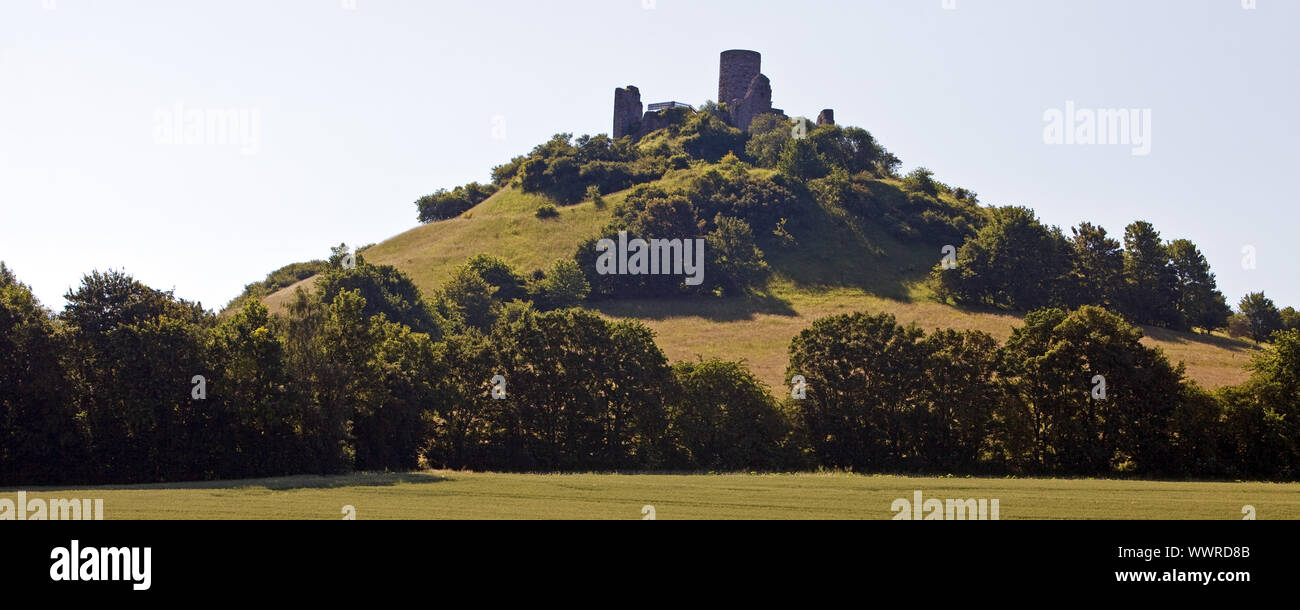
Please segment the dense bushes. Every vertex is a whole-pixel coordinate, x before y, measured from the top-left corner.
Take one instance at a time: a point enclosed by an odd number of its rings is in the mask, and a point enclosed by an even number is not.
[[[394,267],[386,265],[370,265],[365,263],[363,254],[357,253],[355,262],[353,270],[335,266],[320,275],[316,288],[324,302],[332,302],[343,292],[354,291],[364,299],[365,303],[362,315],[367,318],[381,314],[391,321],[411,327],[415,331],[439,337],[440,325],[435,313],[421,298],[419,290],[409,278]]]
[[[722,119],[707,110],[693,114],[681,129],[682,149],[692,157],[710,162],[717,162],[727,155],[738,151],[743,152],[746,145],[746,138],[743,132],[726,124]]]
[[[793,140],[789,121],[770,114],[756,117],[749,133],[735,129],[706,107],[697,113],[679,109],[665,111],[662,130],[636,143],[629,137],[614,141],[605,135],[583,136],[574,141],[571,134],[558,134],[529,153],[493,169],[493,182],[499,186],[515,183],[525,192],[544,194],[562,206],[588,199],[588,189],[595,185],[601,193],[612,193],[661,178],[666,171],[688,168],[692,159],[715,164],[730,156],[741,156],[760,167],[779,168],[785,177],[800,180],[819,178],[834,167],[874,177],[891,177],[900,163],[864,129],[822,125],[803,140]]]
[[[538,219],[546,220],[558,217],[560,214],[554,204],[547,203],[539,206],[535,214]]]
[[[440,291],[435,309],[454,326],[466,326],[487,332],[505,307],[514,301],[525,302],[542,311],[574,307],[586,299],[592,288],[583,273],[572,260],[558,259],[548,271],[536,271],[527,278],[521,277],[506,261],[481,253],[472,258],[464,265],[456,269]]]
[[[775,168],[787,143],[793,139],[790,122],[774,114],[763,114],[754,118],[749,129],[749,138],[745,146],[744,151],[747,157],[760,167]]]
[[[917,170],[901,181],[867,172],[852,174],[840,167],[832,167],[824,177],[807,181],[807,187],[819,204],[830,209],[841,209],[885,230],[901,241],[915,243],[960,245],[973,236],[987,221],[989,214],[979,206],[977,195],[964,189],[950,187],[933,179],[928,170]]]
[[[454,218],[485,200],[497,191],[497,186],[491,185],[483,185],[476,182],[457,187],[450,191],[442,189],[432,194],[421,197],[416,202],[419,222],[425,223]]]
[[[780,221],[809,208],[810,203],[776,179],[760,177],[750,174],[736,157],[729,155],[718,169],[712,169],[691,180],[683,187],[671,190],[650,186],[636,187],[616,210],[614,221],[601,232],[601,237],[616,240],[624,230],[629,240],[704,240],[704,267],[707,271],[700,285],[686,285],[683,275],[601,274],[597,266],[597,239],[588,240],[579,247],[574,257],[590,285],[593,298],[648,296],[710,295],[715,294],[734,295],[743,294],[764,285],[770,271],[763,255],[760,236],[771,235]]]
[[[601,193],[611,193],[639,184],[659,179],[670,166],[667,157],[642,154],[628,138],[615,141],[604,135],[579,137],[573,142],[571,134],[558,134],[549,141],[536,147],[529,155],[517,158],[494,170],[494,181],[501,185],[515,182],[525,192],[542,194],[562,205],[577,203],[587,198],[591,187],[596,187]]]
[[[791,122],[771,113],[754,118],[744,151],[750,161],[761,167],[778,168],[787,175],[804,179],[818,178],[831,168],[839,168],[850,174],[866,173],[874,177],[893,177],[900,164],[899,160],[876,141],[870,133],[861,128],[826,125],[817,127],[803,140],[796,140],[792,135]]]
[[[719,215],[741,219],[761,234],[769,233],[781,218],[790,218],[807,213],[812,206],[807,197],[802,195],[798,186],[790,184],[780,175],[770,178],[759,177],[749,173],[735,157],[724,158],[721,170],[710,170],[691,182],[681,193],[691,202],[699,218],[712,220]]]

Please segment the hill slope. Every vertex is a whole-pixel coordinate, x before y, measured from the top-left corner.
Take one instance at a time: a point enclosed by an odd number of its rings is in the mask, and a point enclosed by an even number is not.
[[[915,245],[903,243],[879,229],[824,211],[804,220],[801,235],[816,235],[787,250],[767,250],[767,258],[775,273],[766,294],[742,298],[714,299],[643,299],[596,302],[590,308],[612,318],[640,318],[657,333],[660,346],[672,361],[708,357],[745,360],[758,377],[773,388],[783,386],[789,340],[819,317],[856,311],[891,312],[903,323],[915,322],[927,330],[943,328],[982,330],[1004,341],[1021,317],[1012,313],[963,310],[933,301],[921,281],[937,255]],[[499,257],[523,273],[548,268],[557,259],[570,258],[582,241],[597,234],[612,219],[614,207],[626,198],[628,190],[605,197],[609,205],[600,210],[590,201],[560,208],[559,217],[541,221],[534,214],[545,198],[508,187],[457,218],[419,226],[365,250],[364,256],[369,263],[392,265],[407,274],[427,296],[433,294],[457,266],[480,252]],[[1146,344],[1161,347],[1174,362],[1185,362],[1189,376],[1207,389],[1236,384],[1249,377],[1244,369],[1255,348],[1248,343],[1222,337],[1144,328]],[[262,299],[274,310],[282,308],[298,287],[311,288],[315,278],[309,278]],[[680,184],[701,170],[674,171],[658,184],[665,186]]]
[[[610,208],[599,210],[590,202],[562,208],[559,217],[543,221],[534,216],[538,206],[546,202],[543,197],[507,188],[457,218],[419,226],[365,250],[364,257],[368,263],[391,265],[406,273],[426,295],[432,294],[450,275],[454,269],[476,254],[485,253],[502,258],[521,271],[547,268],[557,259],[571,257],[582,238],[597,233],[613,217]],[[309,288],[315,283],[313,277],[270,295],[264,301],[274,310],[281,308],[298,287]],[[623,194],[607,197],[611,204],[622,199]]]

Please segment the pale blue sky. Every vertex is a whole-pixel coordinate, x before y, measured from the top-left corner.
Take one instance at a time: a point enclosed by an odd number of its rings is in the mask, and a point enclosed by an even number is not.
[[[0,13],[0,255],[47,304],[60,309],[64,292],[91,269],[123,268],[146,283],[217,308],[275,267],[327,255],[330,244],[377,242],[415,226],[414,199],[438,188],[489,179],[489,169],[558,132],[608,133],[614,87],[637,84],[647,101],[677,100],[695,104],[716,97],[718,52],[736,47],[762,51],[777,106],[796,116],[834,107],[839,123],[865,127],[904,161],[905,169],[925,164],[943,181],[976,190],[985,204],[1027,204],[1050,224],[1100,223],[1118,235],[1132,219],[1150,219],[1167,239],[1189,237],[1207,254],[1231,303],[1250,290],[1264,290],[1282,305],[1300,305],[1296,251],[1298,104],[1300,1],[1258,0],[1257,10],[1243,10],[1241,0],[956,0],[956,10],[943,10],[941,0],[857,0],[842,2],[659,0],[647,11],[640,0],[464,1],[356,0],[356,10],[344,10],[342,0],[53,0],[3,0]],[[1152,111],[1152,153],[1134,157],[1127,146],[1049,146],[1043,142],[1043,113],[1069,101],[1081,108],[1140,108]],[[239,144],[159,144],[156,117],[180,103],[184,109],[257,111],[256,154],[243,155]],[[1256,247],[1258,269],[1243,270],[1242,248]],[[505,139],[492,137],[496,116],[505,118]]]

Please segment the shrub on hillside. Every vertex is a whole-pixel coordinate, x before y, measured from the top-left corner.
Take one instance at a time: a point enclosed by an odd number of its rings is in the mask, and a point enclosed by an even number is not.
[[[768,168],[775,168],[787,143],[793,138],[790,121],[776,114],[766,113],[754,118],[749,128],[749,139],[743,152],[758,166]]]
[[[908,174],[903,179],[903,188],[914,193],[921,193],[934,197],[939,195],[939,184],[933,179],[933,172],[928,169],[923,167],[919,167]]]
[[[393,266],[366,264],[362,255],[357,255],[356,265],[350,269],[339,266],[330,268],[320,276],[316,288],[323,302],[331,303],[344,291],[354,291],[364,299],[363,316],[369,317],[382,314],[389,320],[409,327],[418,332],[427,333],[435,337],[441,336],[442,325],[424,299],[419,289],[410,278]]]
[[[494,185],[482,185],[476,182],[464,186],[460,186],[450,191],[442,189],[433,194],[422,197],[416,201],[419,222],[426,223],[455,217],[484,201],[497,191],[498,187]]]
[[[719,216],[714,220],[715,229],[706,236],[708,268],[707,280],[717,287],[725,296],[737,296],[764,285],[771,272],[765,260],[764,255],[755,242],[753,233],[748,223],[738,218]]]
[[[544,220],[558,217],[560,214],[554,204],[547,203],[539,206],[534,215],[538,218]]]
[[[586,198],[591,201],[596,209],[604,209],[607,207],[607,203],[602,194],[600,187],[595,185],[590,185],[587,190]]]
[[[738,129],[728,125],[721,119],[709,112],[697,112],[681,127],[682,146],[686,153],[695,158],[712,162],[716,162],[726,155],[736,151],[745,151],[746,135]]]
[[[558,260],[539,282],[541,292],[540,299],[544,308],[551,309],[562,309],[575,307],[581,304],[590,293],[591,287],[582,271],[574,260]]]
[[[824,158],[817,151],[811,140],[805,139],[793,139],[786,142],[777,165],[777,170],[782,174],[798,181],[804,181],[813,180],[825,176],[830,169]]]
[[[494,297],[503,302],[508,302],[514,300],[523,300],[527,298],[524,278],[508,263],[504,260],[484,253],[480,253],[470,258],[464,266],[480,276],[495,289]]]

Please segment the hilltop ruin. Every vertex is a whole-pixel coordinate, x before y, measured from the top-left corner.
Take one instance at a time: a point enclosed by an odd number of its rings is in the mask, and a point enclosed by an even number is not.
[[[788,121],[785,111],[772,107],[772,89],[770,79],[761,72],[761,53],[749,50],[729,50],[721,53],[717,102],[725,108],[722,118],[731,126],[747,131],[755,117],[764,114],[775,114]],[[637,139],[669,124],[668,110],[683,107],[693,111],[692,107],[676,102],[652,103],[647,111],[643,105],[639,88],[630,86],[615,89],[613,120],[613,135],[615,139],[629,136]],[[817,124],[834,124],[834,110],[825,108],[818,117]]]

